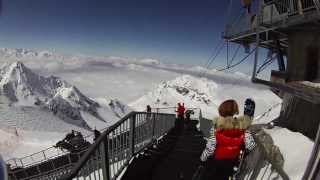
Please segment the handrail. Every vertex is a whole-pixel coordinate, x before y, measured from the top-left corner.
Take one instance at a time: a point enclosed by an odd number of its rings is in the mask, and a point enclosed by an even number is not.
[[[290,179],[286,172],[284,171],[282,167],[277,164],[271,159],[270,160],[270,156],[268,156],[266,149],[263,147],[262,142],[259,141],[258,138],[255,137],[255,140],[257,144],[260,148],[265,159],[266,158],[268,162],[269,163],[270,163],[272,168],[274,168],[279,175],[284,179],[282,180],[288,180]]]
[[[102,170],[102,177],[109,180],[109,178],[114,179],[128,162],[123,163],[121,164],[122,159],[121,158],[122,156],[126,156],[126,160],[130,159],[136,153],[135,148],[136,145],[143,143],[144,139],[138,136],[144,131],[151,128],[153,133],[146,138],[153,139],[156,130],[159,136],[162,135],[172,127],[174,126],[175,114],[158,113],[136,112],[131,112],[116,123],[103,132],[98,138],[81,157],[80,159],[72,169],[70,173],[68,173],[58,179],[71,179],[81,175],[82,170],[89,168],[85,168],[90,161],[99,160],[102,162],[98,163],[101,167],[97,167],[101,170],[95,170],[88,172],[87,176],[91,176],[92,172],[96,177],[96,171]],[[117,165],[116,172],[110,172],[111,166],[110,162]],[[157,118],[161,118],[162,117],[161,121],[156,122]],[[124,128],[123,125],[127,125],[127,129]],[[118,165],[119,161],[121,165],[120,169]],[[110,140],[110,135],[114,138]],[[112,156],[114,157],[109,157],[109,153]],[[130,143],[129,147],[127,147],[128,143]],[[129,149],[132,152],[128,152]],[[100,176],[99,172],[98,174],[99,178]],[[122,142],[124,144],[119,144]],[[125,148],[122,146],[127,146]],[[122,155],[118,153],[122,153]],[[113,178],[111,177],[113,174]]]
[[[95,151],[100,144],[104,139],[106,135],[107,135],[109,131],[108,130],[104,132],[101,135],[94,144],[89,147],[89,148],[82,157],[73,169],[66,179],[70,179],[76,176],[79,171],[83,165],[87,162],[90,157]]]
[[[69,153],[67,150],[60,150],[60,149],[53,146],[49,147],[40,151],[33,153],[23,157],[15,158],[11,158],[7,160],[6,159],[6,164],[10,164],[11,166],[9,167],[13,168],[17,168],[19,167],[24,168],[35,165],[35,164],[39,164],[39,162],[42,162],[65,155]],[[84,139],[89,141],[88,139],[94,136],[94,133],[92,133],[84,136]],[[57,153],[53,155],[48,155],[48,151],[50,150],[54,150],[58,152]],[[43,156],[43,159],[41,159],[36,161],[35,162],[34,157],[38,155]],[[32,161],[32,163],[28,163],[28,164],[23,163],[25,159],[31,159]],[[108,128],[102,128],[104,129],[100,129],[101,132],[107,129]],[[21,166],[18,166],[18,163],[19,161]],[[15,164],[12,164],[13,163]]]
[[[260,125],[255,125],[250,127],[253,137],[257,146],[249,153],[245,157],[242,161],[240,168],[236,174],[236,179],[241,179],[239,180],[246,179],[252,180],[261,179],[275,179],[271,177],[273,176],[279,177],[283,180],[288,180],[290,179],[287,173],[283,170],[284,159],[279,149],[273,143],[272,137],[261,129]]]
[[[50,147],[49,147],[40,151],[33,153],[23,157],[17,158],[11,158],[7,160],[6,159],[6,163],[12,165],[9,167],[13,168],[22,167],[20,168],[25,168],[39,163],[40,162],[46,161],[50,159],[51,159],[68,154],[68,151],[58,150],[60,149],[53,146],[52,146]],[[101,132],[102,132],[112,127],[117,125],[117,123],[121,124],[122,123],[121,120],[133,115],[131,114],[135,112],[130,112],[130,113],[123,117],[123,118],[113,125],[99,130]],[[58,152],[58,153],[54,155],[49,155],[45,153],[50,150],[52,149],[57,150],[57,151],[61,151],[61,153]],[[33,157],[37,155],[39,155],[44,157],[43,159],[35,161]],[[84,139],[88,140],[86,139],[93,137],[94,134],[92,133],[85,136],[84,135]],[[33,160],[33,162],[27,164],[23,163],[25,159],[29,159]],[[20,166],[18,166],[18,162],[17,164],[18,161]],[[166,108],[162,108],[160,109],[164,109]],[[154,108],[157,109],[159,108]],[[162,113],[157,113],[160,114]],[[13,163],[15,164],[12,164]]]
[[[119,121],[115,123],[115,124],[111,126],[99,136],[95,143],[89,147],[89,148],[76,165],[70,174],[69,174],[67,179],[71,179],[76,176],[79,171],[83,165],[87,162],[91,155],[94,153],[97,148],[110,132],[113,130],[130,117],[135,114],[137,113],[135,112],[131,112],[125,116]]]

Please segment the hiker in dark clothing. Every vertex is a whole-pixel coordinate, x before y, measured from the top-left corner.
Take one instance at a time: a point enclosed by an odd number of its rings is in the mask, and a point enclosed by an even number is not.
[[[147,113],[151,113],[152,109],[150,105],[147,105],[146,111]]]
[[[95,127],[94,132],[94,141],[96,141],[101,134],[100,131],[98,131]]]
[[[189,111],[188,109],[185,113],[186,119],[186,121],[190,121],[191,119],[191,115],[194,114],[194,111],[189,109]]]
[[[74,130],[72,130],[70,134],[69,132],[66,136],[64,140],[69,141],[75,137],[76,135],[74,134],[76,134]]]
[[[192,126],[191,117],[192,114],[193,116],[194,112],[194,111],[189,109],[187,111],[186,109],[185,115],[185,119],[184,123],[185,123],[187,129],[190,130]]]
[[[147,121],[151,120],[151,117],[152,109],[150,105],[147,105],[146,109],[147,115]]]

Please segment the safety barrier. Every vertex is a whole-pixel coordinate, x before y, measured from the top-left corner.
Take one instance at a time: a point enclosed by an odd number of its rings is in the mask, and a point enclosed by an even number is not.
[[[69,151],[59,148],[53,146],[43,150],[21,158],[12,158],[6,161],[6,164],[10,165],[11,170],[12,169],[19,168],[27,168],[43,162],[63,156],[69,153]],[[91,143],[93,142],[93,135],[89,135],[84,137],[85,140]]]
[[[260,132],[253,133],[254,138],[257,145],[257,147],[244,158],[237,175],[236,176],[237,179],[244,179],[249,180],[264,179],[264,180],[275,179],[289,180],[290,179],[286,172],[283,169],[284,159],[279,149],[271,144],[271,140],[269,135],[265,134],[261,137],[261,133],[260,135],[258,134],[264,131],[260,130]],[[270,141],[268,145],[264,144],[263,141],[268,141],[268,138]]]
[[[57,159],[59,157],[65,156],[66,155],[70,152],[64,149],[53,146],[52,146],[48,148],[32,154],[24,157],[18,158],[12,158],[7,160],[6,163],[6,164],[10,165],[10,168],[13,169],[20,168],[18,169],[27,168],[53,159]],[[94,134],[91,134],[84,136],[84,140],[91,143],[94,141]],[[106,128],[102,129],[99,131],[104,131]]]
[[[174,114],[153,113],[139,112],[132,112],[114,125],[107,129],[88,150],[75,165],[70,172],[65,175],[61,172],[58,176],[55,174],[49,178],[66,179],[105,179],[112,180],[117,178],[133,156],[155,140],[163,135],[174,126],[175,118]]]
[[[53,147],[44,150],[22,158],[11,159],[6,162],[10,164],[10,169],[9,176],[11,180],[22,179],[59,179],[74,174],[75,167],[83,166],[75,176],[78,177],[93,179],[104,179],[117,177],[121,171],[129,161],[133,155],[143,149],[148,144],[161,136],[172,127],[174,127],[175,115],[173,114],[137,112],[131,112],[114,125],[106,129],[102,135],[93,143],[93,135],[86,136],[85,140],[93,144],[87,149],[77,152],[64,151]]]

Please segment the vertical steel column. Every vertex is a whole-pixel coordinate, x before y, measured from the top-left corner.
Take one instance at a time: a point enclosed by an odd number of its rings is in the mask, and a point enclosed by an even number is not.
[[[319,0],[313,0],[314,3],[318,12],[320,11],[320,4]]]
[[[106,137],[106,138],[100,145],[102,149],[101,152],[97,152],[97,153],[101,153],[102,163],[102,175],[104,180],[111,180],[110,172],[109,155],[109,150],[108,146],[109,142],[109,133]]]
[[[157,114],[153,114],[152,117],[152,140],[155,140],[155,125],[156,121],[155,123],[156,115]]]
[[[135,129],[136,115],[134,114],[130,119],[130,147],[131,157],[135,152]]]
[[[260,25],[262,6],[263,0],[260,0],[258,6],[257,22],[256,35],[256,45],[255,54],[254,65],[252,75],[252,81],[254,82],[256,78],[256,74],[258,61],[260,40]]]
[[[293,1],[295,0],[288,0],[290,1],[289,4],[290,7],[288,7],[288,14],[287,12],[288,16],[289,16],[289,15],[294,13],[294,2]]]
[[[277,47],[277,56],[278,66],[280,71],[284,71],[286,70],[284,60],[282,51],[280,45],[280,41],[278,40],[276,41]]]

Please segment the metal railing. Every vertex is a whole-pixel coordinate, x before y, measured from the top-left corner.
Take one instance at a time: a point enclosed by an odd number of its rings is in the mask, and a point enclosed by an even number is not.
[[[282,25],[288,21],[288,20],[297,16],[303,16],[307,13],[319,13],[320,5],[320,0],[260,0],[252,3],[260,3],[256,6],[260,6],[259,11],[260,12],[256,12],[255,11],[256,15],[244,15],[245,13],[244,11],[239,14],[237,14],[235,20],[231,22],[227,22],[225,29],[224,36],[229,38],[242,35],[242,34],[255,33],[257,27],[264,27],[267,29],[269,27],[273,28]],[[257,18],[261,18],[258,22]]]
[[[69,153],[69,151],[64,149],[52,146],[48,148],[21,158],[12,158],[7,160],[5,164],[9,164],[11,169],[20,168],[26,168],[40,163],[43,162],[63,156]],[[94,138],[94,134],[90,134],[84,137],[85,142],[86,141],[92,143]],[[102,129],[101,131],[105,130],[106,129]]]
[[[259,132],[257,134],[253,134],[257,147],[251,152],[245,158],[242,163],[239,172],[236,177],[237,179],[254,180],[259,179],[268,180],[279,179],[288,180],[290,179],[286,172],[283,169],[284,159],[279,150],[275,145],[268,144],[269,148],[261,141],[261,137],[257,137]],[[263,141],[269,141],[266,139],[271,138],[268,140],[272,141],[272,137],[267,135],[267,136],[263,137]]]
[[[55,155],[47,157],[44,152],[48,152],[48,149],[55,149],[52,147],[47,149],[20,159],[13,159],[10,161],[17,162],[17,160],[21,160],[21,167],[19,163],[18,166],[13,166],[12,168],[12,164],[8,164],[10,165],[9,175],[9,179],[13,180],[34,179],[43,179],[42,177],[48,174],[53,174],[59,172],[68,172],[73,165],[77,162],[78,162],[81,156],[85,153],[87,149],[86,148],[82,150],[75,152],[63,151],[63,154]],[[25,158],[27,160],[30,158],[33,162],[28,164],[23,164]],[[41,160],[35,161],[34,157],[39,157],[37,158]],[[43,155],[44,156],[39,156],[39,155]],[[91,136],[86,136],[89,137]]]
[[[264,4],[262,7],[262,24],[272,24],[289,19],[290,18],[297,15],[303,15],[309,11],[316,10],[318,9],[316,4],[320,4],[318,0],[279,0],[275,1],[270,1],[273,2],[268,5]]]
[[[132,112],[114,125],[107,129],[85,153],[75,165],[70,172],[63,174],[64,172],[52,174],[51,179],[105,179],[112,180],[117,178],[128,164],[132,157],[137,153],[155,140],[163,135],[174,126],[175,118],[174,114],[155,113],[137,112]]]

